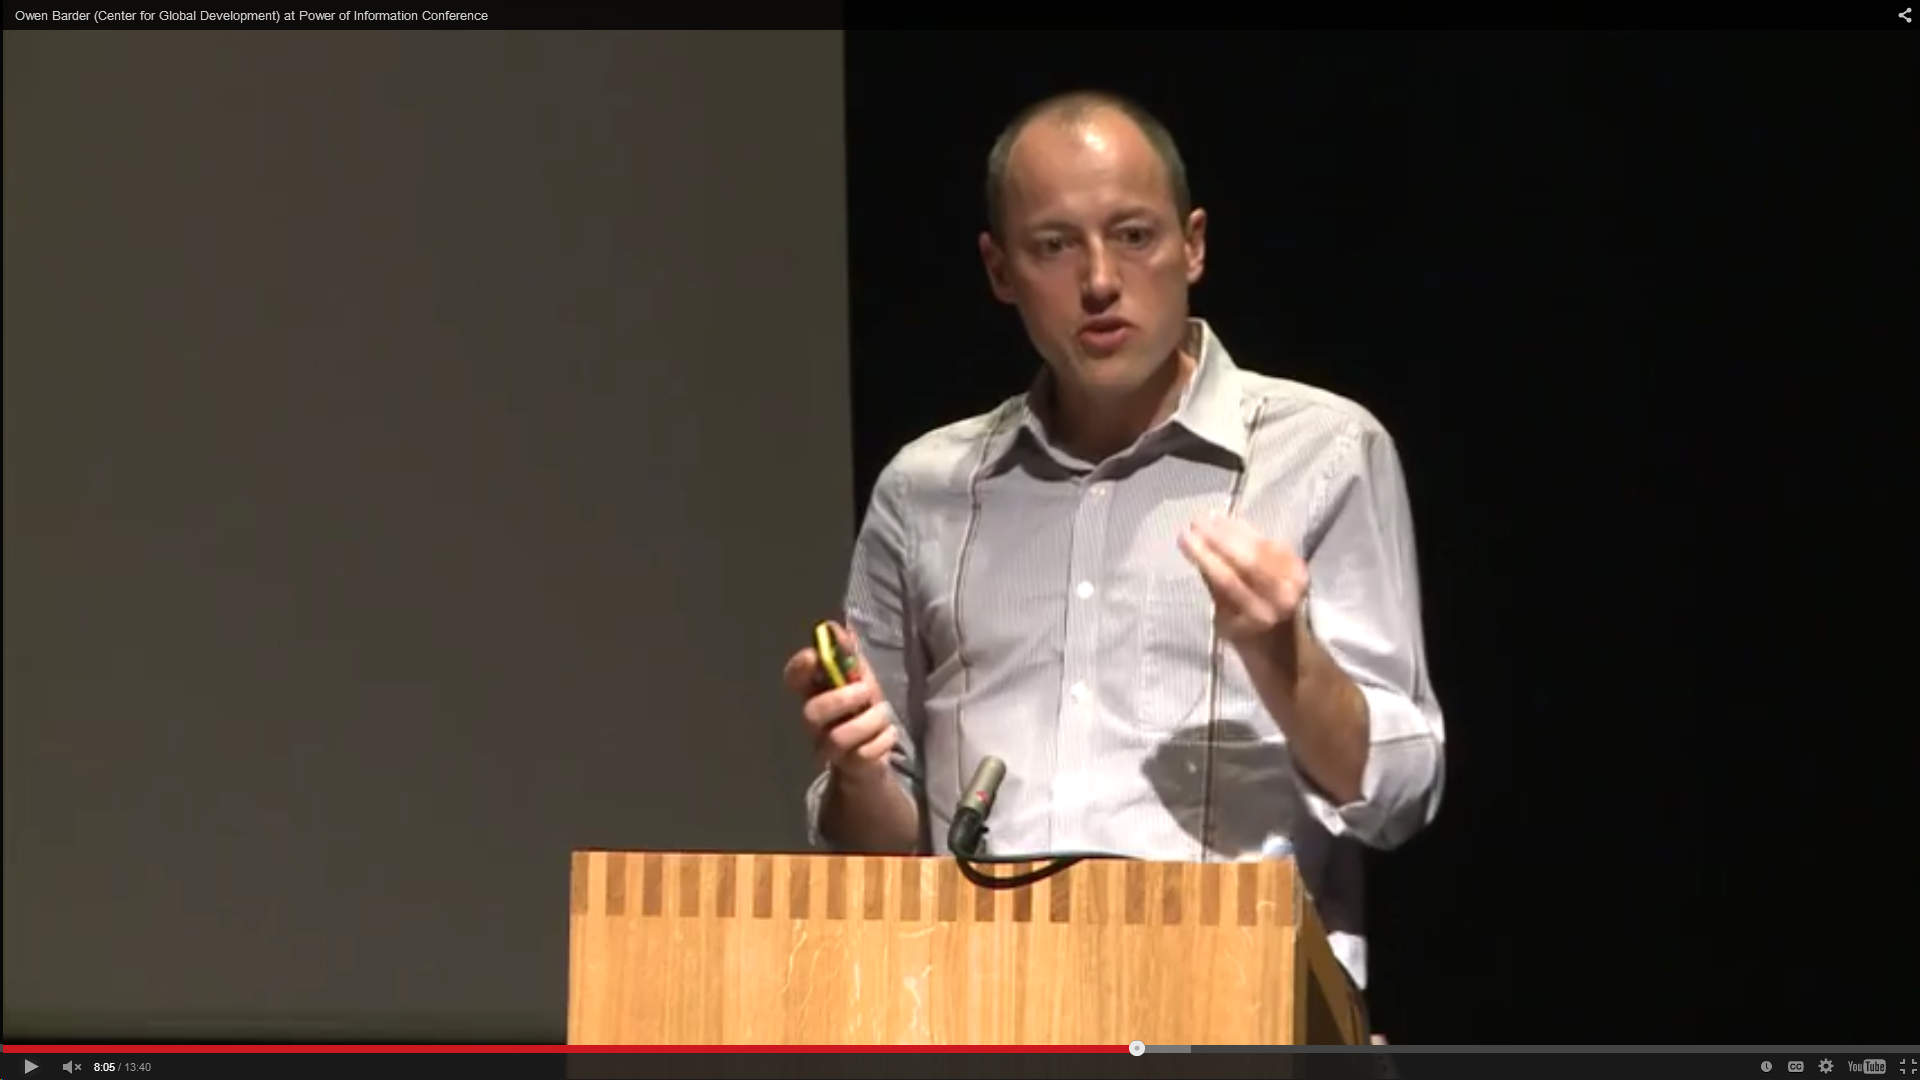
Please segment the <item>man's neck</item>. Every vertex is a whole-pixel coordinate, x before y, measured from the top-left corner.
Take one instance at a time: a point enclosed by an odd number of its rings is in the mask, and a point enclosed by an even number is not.
[[[1064,448],[1080,460],[1100,463],[1130,447],[1145,433],[1175,412],[1182,394],[1198,365],[1194,352],[1184,348],[1172,354],[1146,383],[1126,396],[1095,396],[1052,379],[1050,394],[1054,425]]]

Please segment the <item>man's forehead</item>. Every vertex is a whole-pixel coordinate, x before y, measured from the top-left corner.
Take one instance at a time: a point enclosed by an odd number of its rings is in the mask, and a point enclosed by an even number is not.
[[[1142,200],[1165,200],[1171,196],[1165,165],[1139,128],[1123,118],[1104,115],[1065,122],[1051,118],[1037,119],[1016,141],[1009,162],[1007,179],[1013,198],[1024,204],[1094,200],[1104,195]]]
[[[1158,156],[1143,132],[1127,118],[1111,111],[1071,117],[1041,117],[1030,123],[1014,142],[1010,163],[1012,171],[1059,172],[1065,167],[1100,170],[1153,172],[1159,164]]]

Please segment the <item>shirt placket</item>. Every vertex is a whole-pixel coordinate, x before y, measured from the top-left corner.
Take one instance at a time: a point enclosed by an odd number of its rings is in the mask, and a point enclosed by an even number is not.
[[[1087,787],[1099,773],[1097,763],[1089,760],[1100,704],[1100,617],[1109,577],[1105,562],[1105,540],[1114,484],[1097,471],[1081,482],[1075,508],[1067,573],[1068,602],[1066,610],[1060,717],[1056,725],[1055,768],[1049,822],[1049,846],[1057,846],[1081,822],[1094,794]]]

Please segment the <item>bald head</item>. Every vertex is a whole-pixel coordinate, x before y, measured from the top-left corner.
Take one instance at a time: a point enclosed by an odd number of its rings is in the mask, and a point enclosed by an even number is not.
[[[1084,153],[1130,156],[1128,143],[1143,143],[1160,169],[1179,221],[1184,220],[1193,207],[1185,165],[1171,134],[1161,122],[1139,105],[1117,94],[1098,91],[1076,91],[1043,100],[1023,110],[1003,130],[989,153],[985,192],[988,231],[997,239],[1003,237],[1009,184],[1017,168],[1036,156]]]

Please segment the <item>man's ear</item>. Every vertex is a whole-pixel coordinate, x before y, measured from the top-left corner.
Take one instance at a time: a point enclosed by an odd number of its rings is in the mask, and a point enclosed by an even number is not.
[[[984,267],[994,296],[1003,303],[1013,303],[1013,296],[1009,280],[1006,254],[999,246],[990,232],[984,231],[979,236],[978,244]]]
[[[1207,213],[1202,209],[1195,208],[1189,215],[1184,233],[1184,245],[1186,261],[1186,276],[1189,285],[1197,284],[1202,278],[1205,268]]]

